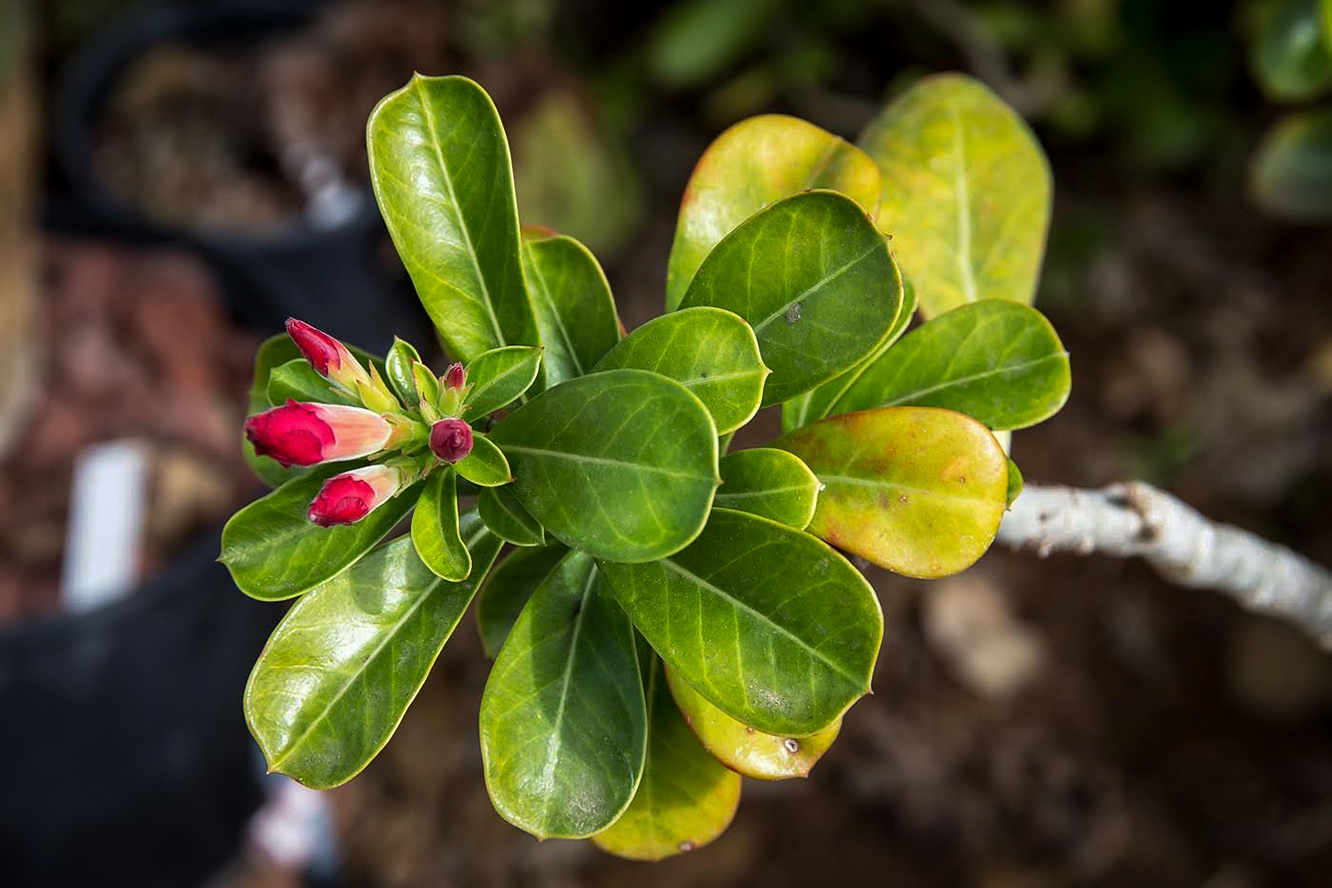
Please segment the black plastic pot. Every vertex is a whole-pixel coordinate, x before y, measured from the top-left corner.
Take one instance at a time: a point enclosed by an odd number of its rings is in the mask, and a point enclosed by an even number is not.
[[[337,336],[376,351],[386,351],[394,335],[425,342],[429,325],[403,274],[389,275],[377,266],[374,254],[387,235],[374,201],[367,193],[356,216],[335,229],[319,229],[297,218],[282,236],[259,238],[167,226],[149,219],[108,192],[97,176],[93,160],[93,140],[100,111],[124,69],[147,50],[165,43],[205,45],[261,39],[308,24],[320,3],[284,2],[249,2],[160,8],[130,19],[83,49],[62,74],[52,119],[53,148],[80,212],[86,212],[98,227],[135,240],[158,240],[194,246],[204,251],[218,269],[236,315],[261,329],[277,330],[286,316],[297,316]]]
[[[0,633],[0,882],[25,888],[117,886],[180,888],[201,884],[237,853],[244,825],[261,800],[254,748],[240,712],[245,678],[281,610],[241,596],[216,558],[220,542],[214,534],[131,596],[86,614],[60,616]]]

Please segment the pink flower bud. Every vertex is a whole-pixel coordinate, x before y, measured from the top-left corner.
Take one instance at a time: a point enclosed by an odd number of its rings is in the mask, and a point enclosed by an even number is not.
[[[369,383],[371,378],[342,342],[304,322],[290,317],[286,322],[286,331],[306,359],[317,372],[352,392],[356,391],[358,382]]]
[[[450,464],[457,463],[471,452],[473,445],[472,431],[469,425],[461,419],[447,418],[437,422],[432,426],[430,434],[430,448],[439,459]]]
[[[250,417],[245,424],[245,434],[252,443],[257,454],[271,457],[284,466],[307,466],[319,463],[363,457],[384,448],[393,432],[393,426],[378,414],[361,408],[339,405],[302,403],[290,399],[287,404]]]
[[[401,476],[398,470],[383,465],[374,465],[346,472],[329,478],[309,506],[307,516],[310,521],[323,527],[356,523],[397,493],[401,485]]]
[[[444,378],[445,385],[450,389],[456,391],[461,389],[465,385],[466,379],[465,367],[460,363],[453,363],[447,369]]]

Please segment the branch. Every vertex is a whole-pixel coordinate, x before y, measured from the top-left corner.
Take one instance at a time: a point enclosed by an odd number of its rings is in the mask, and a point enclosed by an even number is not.
[[[1332,573],[1287,548],[1230,525],[1213,523],[1183,502],[1146,483],[1132,482],[1095,490],[1034,486],[1026,487],[1000,525],[998,540],[1013,548],[1033,548],[1043,557],[1054,551],[1142,557],[1165,578],[1180,585],[1222,591],[1250,610],[1290,620],[1315,637],[1324,647],[1332,649]]]

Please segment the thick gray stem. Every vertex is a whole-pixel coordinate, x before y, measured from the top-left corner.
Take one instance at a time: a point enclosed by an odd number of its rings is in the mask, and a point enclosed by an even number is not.
[[[1042,556],[1058,551],[1142,557],[1167,579],[1183,586],[1207,588],[1230,595],[1247,608],[1294,622],[1318,639],[1323,646],[1332,649],[1332,573],[1287,548],[1230,525],[1214,523],[1173,496],[1140,481],[1095,490],[1034,486],[1026,487],[1000,525],[998,540],[1012,547],[1033,549]]]

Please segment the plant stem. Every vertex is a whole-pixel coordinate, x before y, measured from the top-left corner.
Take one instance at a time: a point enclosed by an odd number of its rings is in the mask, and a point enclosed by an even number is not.
[[[1171,495],[1143,482],[1131,482],[1094,490],[1059,487],[1027,486],[1004,518],[997,539],[1013,548],[1032,548],[1043,557],[1055,551],[1141,557],[1169,581],[1188,587],[1207,588],[1229,595],[1246,608],[1293,622],[1315,637],[1326,648],[1332,649],[1332,573],[1293,551],[1231,525],[1215,523]]]

